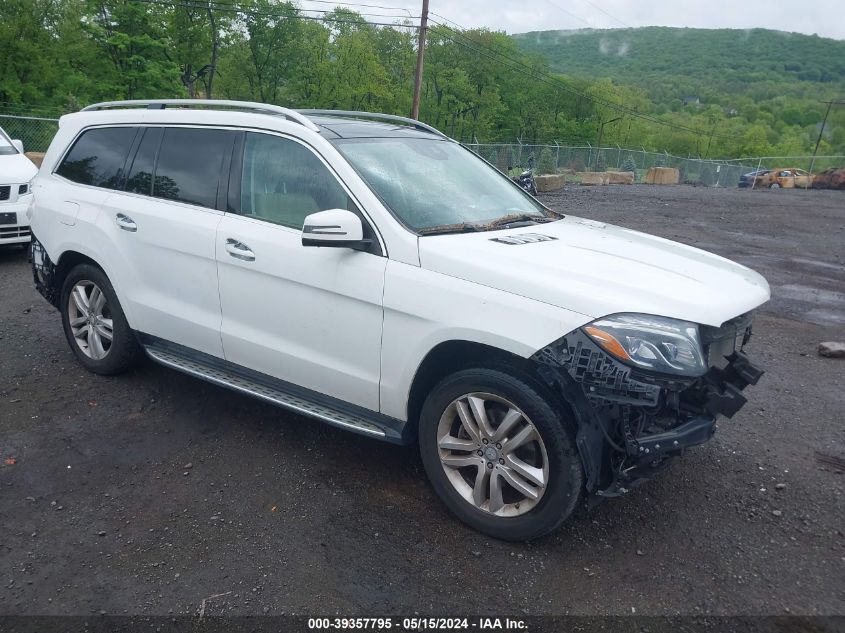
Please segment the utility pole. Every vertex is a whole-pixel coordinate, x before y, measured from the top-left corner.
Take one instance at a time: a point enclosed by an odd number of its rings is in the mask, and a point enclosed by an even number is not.
[[[411,116],[414,119],[419,119],[419,107],[423,70],[425,45],[426,39],[429,5],[429,0],[423,0],[418,42],[418,51],[415,76],[415,80]]]
[[[599,127],[597,141],[596,166],[598,166],[598,158],[601,151],[601,145],[603,134],[603,130],[605,125],[621,120],[624,117],[620,116],[606,121],[601,122]]]
[[[821,126],[808,171],[812,174],[818,149],[826,124],[827,119],[833,105],[845,105],[845,101],[820,101],[824,104],[828,104]]]

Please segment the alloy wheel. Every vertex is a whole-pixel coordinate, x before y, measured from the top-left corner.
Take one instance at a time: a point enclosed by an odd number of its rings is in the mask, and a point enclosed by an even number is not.
[[[468,393],[456,399],[446,407],[438,425],[437,438],[440,461],[450,483],[465,500],[486,513],[504,517],[520,516],[534,508],[543,496],[549,479],[548,457],[544,443],[536,427],[521,409],[506,399],[490,393]]]
[[[80,280],[72,287],[68,300],[67,314],[72,334],[76,343],[82,352],[91,359],[98,360],[105,358],[111,348],[113,340],[113,322],[106,296],[96,284],[88,280]]]

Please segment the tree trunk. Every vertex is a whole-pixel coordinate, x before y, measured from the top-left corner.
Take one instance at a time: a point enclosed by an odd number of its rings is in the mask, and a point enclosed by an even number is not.
[[[193,76],[191,64],[186,64],[183,72],[180,78],[183,84],[187,89],[188,93],[188,97],[192,99],[195,98],[195,86],[196,78]]]

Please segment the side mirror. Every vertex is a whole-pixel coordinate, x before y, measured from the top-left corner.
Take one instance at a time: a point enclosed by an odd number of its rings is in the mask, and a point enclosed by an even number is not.
[[[22,154],[24,153],[24,149],[22,141],[18,139],[15,139],[11,141],[13,146],[17,149],[18,152]]]
[[[302,246],[316,246],[350,248],[357,250],[366,250],[371,241],[363,239],[363,226],[359,217],[350,211],[341,209],[332,209],[311,214],[305,217],[302,233]]]

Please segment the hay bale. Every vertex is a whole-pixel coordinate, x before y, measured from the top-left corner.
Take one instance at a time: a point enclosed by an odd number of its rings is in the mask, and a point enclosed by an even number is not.
[[[562,174],[550,174],[546,175],[540,175],[534,177],[538,192],[546,192],[558,190],[563,188],[565,184],[565,176]]]
[[[36,165],[35,166],[40,168],[45,155],[45,153],[41,152],[25,152],[25,156],[32,162]]]
[[[608,171],[604,173],[608,176],[608,184],[634,184],[634,173],[629,171]]]
[[[680,173],[677,168],[657,167],[652,167],[646,172],[645,183],[650,184],[679,184],[680,180]]]
[[[577,176],[578,176],[582,185],[606,185],[609,181],[607,174],[603,172],[578,172]]]

